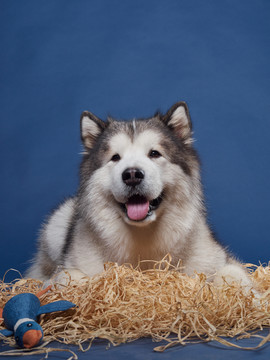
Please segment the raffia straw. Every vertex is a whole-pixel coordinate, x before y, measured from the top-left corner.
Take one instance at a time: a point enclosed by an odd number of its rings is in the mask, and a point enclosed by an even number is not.
[[[36,355],[45,354],[45,359],[48,358],[49,353],[54,352],[67,352],[73,355],[66,360],[76,360],[79,358],[78,357],[74,352],[69,349],[48,348],[36,348],[34,349],[17,349],[0,352],[0,356],[6,356],[4,357],[13,356],[23,356]]]
[[[256,266],[248,264],[251,277],[262,296],[260,300],[255,299],[253,293],[242,288],[237,284],[226,284],[221,288],[217,288],[211,283],[207,282],[206,276],[202,274],[197,274],[193,277],[189,277],[182,272],[180,266],[175,267],[171,266],[169,256],[160,262],[153,262],[153,269],[142,271],[129,265],[119,266],[113,263],[107,263],[103,273],[81,282],[69,281],[68,286],[54,285],[52,290],[41,297],[42,305],[62,298],[74,302],[79,307],[67,311],[43,315],[40,321],[44,331],[44,341],[49,342],[56,340],[65,344],[77,344],[82,351],[89,350],[94,339],[98,338],[107,340],[114,345],[132,341],[144,337],[151,337],[155,342],[166,341],[165,345],[158,346],[153,349],[159,352],[176,345],[184,345],[192,341],[197,340],[206,342],[214,340],[226,345],[244,349],[256,349],[263,346],[270,339],[270,335],[263,337],[251,333],[270,326],[270,266]],[[22,279],[12,284],[0,283],[1,292],[0,307],[2,307],[10,297],[20,293],[27,292],[37,293],[43,285],[41,281]],[[241,338],[255,336],[261,338],[260,344],[253,348],[244,348],[229,342],[224,337],[230,338],[235,337]],[[15,344],[11,337],[5,340],[11,345]]]

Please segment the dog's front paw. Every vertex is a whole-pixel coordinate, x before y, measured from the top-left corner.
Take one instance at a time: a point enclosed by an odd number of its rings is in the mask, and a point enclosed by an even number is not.
[[[65,269],[61,268],[56,272],[52,278],[44,282],[43,285],[44,288],[50,285],[57,285],[55,284],[66,286],[72,281],[77,281],[82,283],[87,281],[89,278],[88,276],[79,270],[78,270],[74,268],[69,268]]]
[[[254,286],[254,285],[245,269],[240,265],[242,264],[228,264],[223,267],[217,271],[217,272],[214,279],[214,285],[218,287],[222,286],[227,283],[227,284],[231,285],[234,283],[236,283],[240,285],[244,288],[246,293],[247,292],[255,287]]]
[[[265,299],[265,295],[256,289],[256,285],[251,279],[245,269],[239,264],[228,264],[220,269],[216,274],[214,280],[214,285],[217,287],[221,287],[227,284],[229,285],[236,284],[240,286],[242,290],[244,295],[248,296],[252,296],[252,301],[254,306],[259,307],[267,306],[267,303]]]

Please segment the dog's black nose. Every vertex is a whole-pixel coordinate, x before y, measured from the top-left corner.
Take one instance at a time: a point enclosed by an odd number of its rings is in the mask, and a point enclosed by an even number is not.
[[[122,179],[125,184],[129,186],[134,186],[139,185],[144,178],[144,171],[140,169],[134,168],[127,168],[122,174]]]

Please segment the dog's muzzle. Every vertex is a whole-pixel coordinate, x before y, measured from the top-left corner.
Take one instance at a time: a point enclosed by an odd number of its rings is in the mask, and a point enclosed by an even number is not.
[[[149,216],[151,216],[152,212],[157,209],[162,201],[162,194],[158,197],[154,199],[150,200],[145,196],[141,194],[136,188],[141,184],[144,178],[144,171],[140,169],[136,168],[127,168],[122,174],[122,180],[127,186],[131,188],[131,193],[134,193],[128,199],[128,200],[125,204],[121,204],[127,215],[130,220],[135,221],[142,221]]]

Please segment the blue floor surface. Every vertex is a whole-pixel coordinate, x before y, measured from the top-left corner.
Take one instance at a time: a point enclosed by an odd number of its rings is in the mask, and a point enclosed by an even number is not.
[[[80,351],[77,346],[68,346],[54,342],[47,347],[62,349],[69,349],[76,353],[79,360],[93,359],[97,360],[101,359],[122,360],[120,359],[131,360],[154,360],[152,359],[164,360],[179,359],[184,360],[188,359],[197,360],[239,360],[243,359],[248,360],[255,359],[263,360],[270,359],[270,342],[258,350],[242,350],[221,345],[217,342],[189,344],[185,346],[178,346],[168,349],[162,353],[158,353],[153,350],[158,344],[147,338],[148,339],[141,339],[131,343],[125,344],[115,347],[111,345],[109,347],[107,341],[96,341],[88,352],[84,352]],[[261,340],[254,338],[236,341],[235,339],[229,340],[233,343],[244,347],[256,347]],[[66,352],[50,352],[48,359],[68,359],[73,354]],[[34,360],[44,359],[45,354],[29,356],[25,357]],[[10,350],[8,346],[4,346],[0,349],[0,353],[6,350]],[[260,334],[264,336],[268,335],[269,330],[263,330]],[[15,356],[4,356],[4,358],[13,359],[19,359]]]

